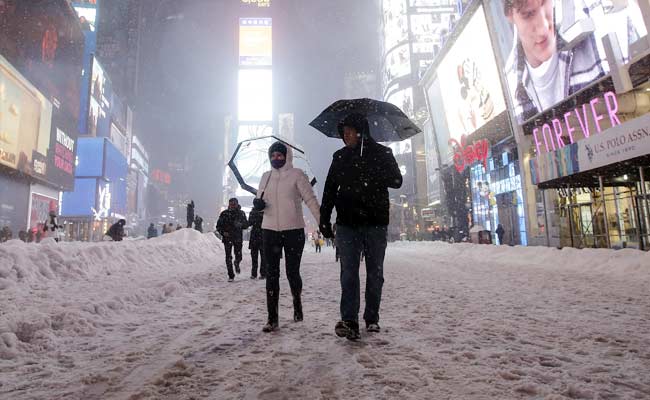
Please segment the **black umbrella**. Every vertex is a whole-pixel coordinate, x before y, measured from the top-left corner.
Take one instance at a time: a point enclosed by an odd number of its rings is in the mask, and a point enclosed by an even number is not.
[[[338,129],[338,125],[347,116],[354,113],[363,115],[368,120],[370,131],[370,135],[376,142],[392,142],[407,139],[422,131],[396,106],[390,103],[366,98],[361,99],[341,100],[335,102],[328,107],[316,118],[312,121],[309,125],[315,128],[329,137],[340,137]]]
[[[312,187],[317,183],[309,162],[304,151],[296,145],[290,143],[285,140],[273,135],[269,135],[245,140],[238,143],[236,148],[228,164],[239,184],[241,188],[254,195],[258,194],[255,186],[259,186],[262,174],[270,169],[268,154],[268,149],[274,142],[279,141],[292,148],[293,152],[293,166],[302,169],[310,179]]]

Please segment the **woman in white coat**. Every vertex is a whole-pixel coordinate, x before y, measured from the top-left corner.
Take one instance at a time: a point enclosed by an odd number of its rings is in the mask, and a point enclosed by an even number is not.
[[[303,316],[301,299],[302,283],[300,272],[300,264],[305,242],[304,224],[302,202],[306,203],[316,221],[320,221],[320,207],[316,196],[304,171],[293,167],[293,154],[291,148],[281,142],[277,142],[270,146],[268,153],[272,169],[264,174],[254,204],[255,209],[264,209],[264,216],[262,225],[264,250],[267,260],[267,275],[266,280],[268,321],[263,329],[264,333],[278,329],[279,273],[281,255],[284,249],[286,272],[293,298],[294,322],[303,321]]]

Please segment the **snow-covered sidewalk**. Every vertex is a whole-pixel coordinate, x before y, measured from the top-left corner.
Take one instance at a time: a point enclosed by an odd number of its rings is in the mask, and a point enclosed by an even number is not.
[[[260,332],[266,317],[264,282],[249,279],[250,258],[246,255],[241,274],[234,283],[227,283],[222,247],[213,235],[184,230],[152,240],[116,243],[28,245],[16,242],[0,245],[0,399],[512,399],[650,399],[650,254],[629,250],[622,251],[500,247],[434,243],[397,243],[388,247],[380,334],[366,334],[356,343],[335,337],[333,327],[338,318],[339,271],[331,248],[318,255],[306,248],[303,265],[305,322],[292,323],[291,299],[286,279],[282,278],[279,331],[268,335]]]

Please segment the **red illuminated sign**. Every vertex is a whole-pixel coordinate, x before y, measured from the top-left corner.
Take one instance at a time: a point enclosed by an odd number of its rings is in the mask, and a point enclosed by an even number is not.
[[[162,171],[159,169],[154,169],[151,174],[151,178],[155,181],[169,185],[171,182],[171,177],[169,173]]]
[[[462,135],[460,144],[456,139],[449,139],[449,145],[454,147],[454,164],[458,172],[463,172],[467,166],[471,166],[474,162],[478,161],[482,162],[485,169],[487,170],[487,160],[489,149],[489,143],[487,139],[483,139],[475,142],[472,144],[467,144],[467,139],[466,135]]]

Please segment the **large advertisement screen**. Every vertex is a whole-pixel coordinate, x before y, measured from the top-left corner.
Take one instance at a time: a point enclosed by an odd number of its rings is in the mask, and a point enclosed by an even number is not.
[[[647,33],[637,0],[623,1],[583,0],[513,1],[493,0],[489,6],[501,55],[504,65],[500,66],[505,73],[510,96],[517,119],[521,124],[607,75],[609,70],[602,41],[604,35],[615,33],[624,59],[628,59],[630,46]]]
[[[88,114],[88,121],[87,135],[101,137],[110,137],[110,118],[112,95],[111,82],[107,78],[103,68],[95,57],[92,64],[91,86],[90,91],[90,98]]]
[[[484,12],[483,7],[479,6],[438,66],[437,73],[440,88],[444,96],[442,100],[444,107],[450,139],[460,140],[462,135],[470,135],[501,113],[506,110],[505,101]]]
[[[431,120],[427,120],[424,124],[423,134],[424,134],[427,180],[427,197],[430,205],[441,201],[441,192],[440,169],[437,146],[436,147],[435,133],[433,123]]]
[[[407,3],[403,0],[382,0],[382,8],[384,27],[384,51],[388,51],[394,47],[408,39]]]
[[[77,177],[99,177],[103,176],[104,150],[104,138],[87,138],[83,137],[78,139],[78,144],[76,174]]]
[[[272,70],[268,69],[239,69],[238,94],[238,117],[239,121],[272,121],[272,106],[273,102],[272,95]]]
[[[34,176],[46,176],[46,158],[50,137],[50,127],[52,115],[52,104],[14,68],[5,59],[0,56],[0,164],[16,169],[26,174]]]
[[[96,206],[97,194],[97,178],[75,178],[74,192],[64,192],[62,197],[61,212],[61,216],[88,216],[93,215],[93,210]]]
[[[65,0],[32,0],[28,1],[3,1],[4,6],[0,8],[0,53],[12,64],[50,100],[59,102],[63,110],[69,118],[77,119],[79,114],[80,77],[82,66],[82,57],[84,38],[77,16]]]
[[[48,153],[47,181],[57,184],[61,188],[65,190],[72,190],[74,183],[76,158],[77,144],[77,135],[76,126],[67,118],[63,115],[61,111],[55,108],[53,111],[50,139]]]
[[[240,18],[240,23],[239,30],[240,34],[239,39],[239,62],[240,66],[268,66],[272,65],[272,18]]]
[[[384,71],[385,69],[384,82],[385,86],[389,85],[391,81],[411,74],[411,62],[409,46],[408,44],[404,44],[390,51],[386,56]]]
[[[59,200],[40,194],[32,192],[31,195],[30,224],[30,229],[35,228],[41,230],[46,222],[48,221],[50,211],[54,211],[59,216]]]

